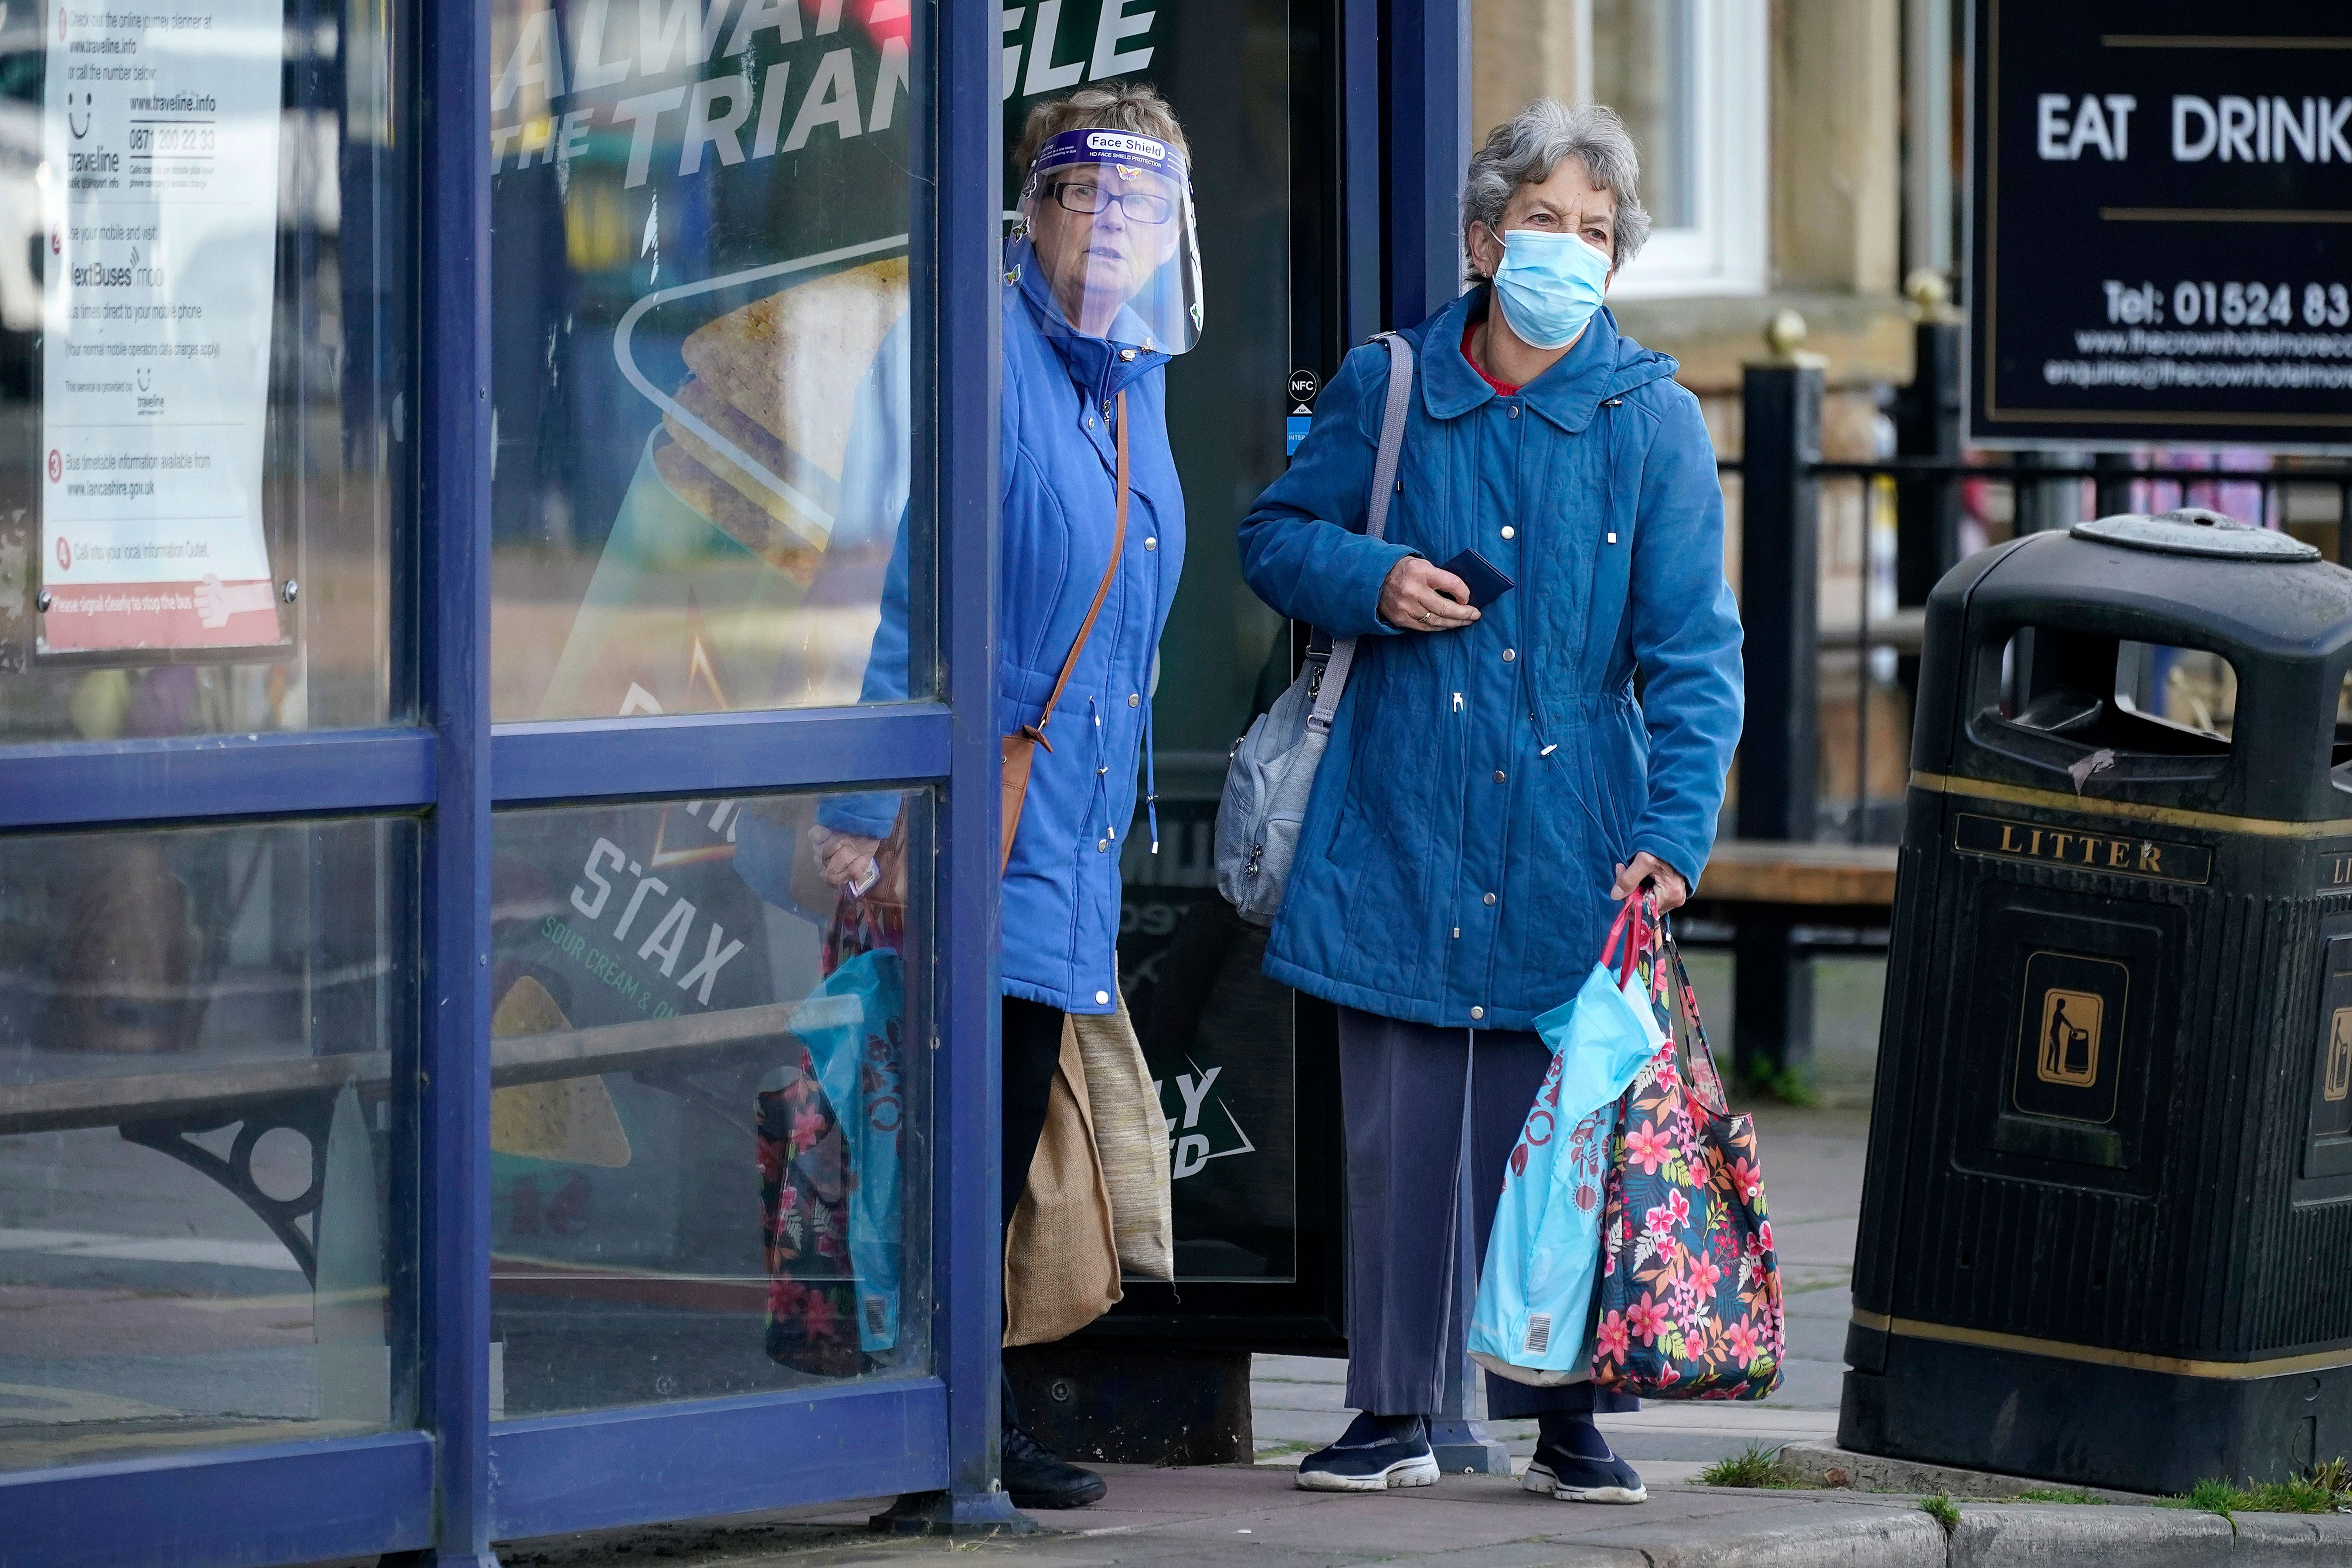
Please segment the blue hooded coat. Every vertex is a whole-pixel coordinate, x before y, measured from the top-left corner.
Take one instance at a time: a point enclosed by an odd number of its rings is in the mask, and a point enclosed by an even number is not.
[[[1714,453],[1696,397],[1671,380],[1676,362],[1623,337],[1604,308],[1562,360],[1514,396],[1499,395],[1462,354],[1464,330],[1488,305],[1481,286],[1412,332],[1419,373],[1384,542],[1361,534],[1389,376],[1385,347],[1357,348],[1322,394],[1311,431],[1286,474],[1265,490],[1239,530],[1243,571],[1255,591],[1283,614],[1362,642],[1317,779],[1264,967],[1270,977],[1325,998],[1386,1017],[1436,1025],[1528,1030],[1536,1016],[1570,998],[1592,965],[1612,916],[1614,866],[1646,850],[1696,885],[1707,857],[1742,717],[1741,631],[1723,568],[1723,509]],[[1381,584],[1396,560],[1414,553],[1441,563],[1474,547],[1517,585],[1458,632],[1398,633],[1376,615]]]
[[[1181,577],[1185,538],[1182,496],[1165,427],[1165,355],[1076,333],[1053,303],[1024,246],[1016,247],[1003,308],[1000,611],[994,724],[1003,736],[1037,721],[1109,564],[1117,509],[1115,409],[1123,391],[1129,426],[1129,513],[1120,565],[1076,669],[1045,732],[1052,749],[1037,748],[1003,889],[1002,992],[1076,1013],[1116,1011],[1121,852],[1135,813],[1138,763],[1147,747],[1157,647]],[[864,702],[906,701],[908,612],[908,538],[901,527],[886,579],[879,622],[863,684]],[[881,839],[892,830],[900,797],[888,793],[837,797],[824,803],[817,820],[836,831]],[[767,862],[804,849],[763,844],[748,855],[739,842],[739,869],[773,883],[789,873]],[[1116,335],[1143,340],[1142,323],[1128,321]]]

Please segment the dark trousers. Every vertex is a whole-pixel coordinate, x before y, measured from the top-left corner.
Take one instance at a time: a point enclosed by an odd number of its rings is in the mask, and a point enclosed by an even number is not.
[[[1059,1009],[1025,999],[1005,997],[1002,1003],[1002,1130],[1003,1222],[1008,1226],[1027,1182],[1029,1170],[1045,1123],[1050,1091],[1059,1058],[1066,1015]]]
[[[1002,1217],[1007,1228],[1024,1188],[1047,1114],[1048,1098],[1059,1058],[1065,1019],[1061,1010],[1030,1000],[1003,997],[1001,1012],[1003,1076],[1001,1103],[1002,1127]],[[1020,1415],[1009,1377],[1000,1372],[1001,1416],[1004,1427],[1019,1427]]]
[[[1339,1011],[1339,1040],[1349,1196],[1348,1405],[1373,1415],[1407,1415],[1439,1411],[1449,1355],[1457,1368],[1507,1160],[1549,1068],[1551,1051],[1534,1032],[1445,1029],[1383,1018],[1342,1007]],[[1501,1419],[1638,1408],[1638,1403],[1593,1389],[1589,1382],[1539,1388],[1487,1375],[1488,1416]],[[1463,1172],[1467,1171],[1472,1232],[1467,1281],[1460,1277]],[[1462,1147],[1466,1099],[1470,1147]]]

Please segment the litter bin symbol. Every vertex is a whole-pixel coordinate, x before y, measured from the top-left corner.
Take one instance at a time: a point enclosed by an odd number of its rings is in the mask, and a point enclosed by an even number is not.
[[[2016,1057],[2013,1110],[2026,1115],[2103,1124],[2114,1121],[2122,1073],[2119,1046],[2126,1023],[2130,974],[2127,966],[2113,959],[2041,949],[2028,954],[2021,992],[2023,998]]]
[[[2043,1082],[2084,1087],[2095,1083],[2102,1001],[2096,994],[2052,988],[2044,994],[2043,1058],[2037,1073]]]
[[[2325,1101],[2332,1103],[2345,1101],[2352,1092],[2352,1007],[2336,1009],[2332,1016],[2326,1079],[2323,1093]]]

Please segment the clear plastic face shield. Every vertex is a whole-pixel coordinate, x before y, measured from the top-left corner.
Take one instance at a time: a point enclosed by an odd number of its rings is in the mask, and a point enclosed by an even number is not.
[[[1044,143],[1020,196],[1023,225],[1013,240],[1013,266],[1034,272],[1036,290],[1080,334],[1168,355],[1184,353],[1198,341],[1202,321],[1201,269],[1187,165],[1176,149],[1150,136],[1115,130],[1084,129],[1060,133]]]

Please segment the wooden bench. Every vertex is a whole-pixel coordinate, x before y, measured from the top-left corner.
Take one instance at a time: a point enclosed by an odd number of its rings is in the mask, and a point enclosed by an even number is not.
[[[1685,909],[1691,918],[1736,925],[1759,919],[1778,923],[1885,929],[1892,915],[1898,852],[1895,846],[1727,840],[1717,842],[1697,892]]]
[[[1739,1071],[1745,1076],[1763,1068],[1784,1071],[1801,1062],[1811,1051],[1811,992],[1801,984],[1801,962],[1822,945],[1798,936],[1802,926],[1884,933],[1890,926],[1899,852],[1892,845],[1728,840],[1717,842],[1696,896],[1684,907],[1690,919],[1734,927],[1733,1044]],[[1832,943],[1828,951],[1874,946],[1867,939],[1860,943]]]

